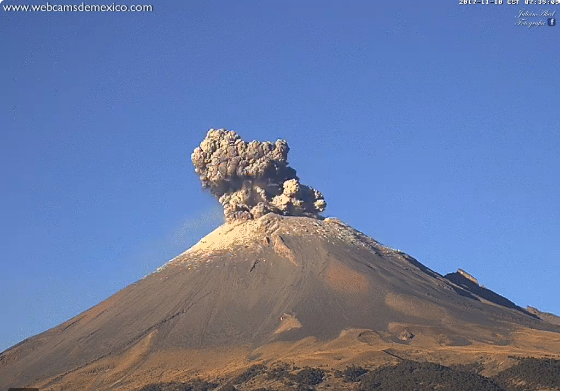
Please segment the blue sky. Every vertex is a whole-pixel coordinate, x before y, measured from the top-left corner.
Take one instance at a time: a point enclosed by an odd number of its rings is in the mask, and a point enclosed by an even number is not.
[[[363,2],[151,1],[155,10],[148,13],[19,13],[0,10],[0,183],[0,244],[2,248],[0,290],[0,350],[73,317],[165,263],[223,222],[217,201],[201,190],[189,157],[210,127],[237,130],[245,140],[288,139],[291,149],[289,160],[304,182],[323,191],[329,204],[325,215],[337,217],[387,245],[405,251],[441,274],[464,268],[486,286],[516,302],[559,314],[559,106],[559,25],[529,28],[516,25],[518,12],[525,7],[503,4],[462,6],[456,2]],[[533,12],[560,7],[526,6]],[[1,4],[27,4],[24,0],[6,0]]]

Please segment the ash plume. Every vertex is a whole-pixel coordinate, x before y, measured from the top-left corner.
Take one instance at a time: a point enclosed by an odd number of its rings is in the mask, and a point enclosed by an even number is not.
[[[295,170],[289,166],[287,160],[289,149],[288,142],[280,139],[274,143],[253,141],[248,143],[242,140],[236,132],[223,129],[216,130],[210,129],[205,138],[192,154],[191,158],[204,188],[208,188],[224,207],[224,214],[227,221],[256,219],[270,212],[283,215],[317,217],[327,206],[322,194],[314,188],[301,184]]]

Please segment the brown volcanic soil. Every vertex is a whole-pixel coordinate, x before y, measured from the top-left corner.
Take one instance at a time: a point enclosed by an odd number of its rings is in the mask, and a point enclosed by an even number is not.
[[[353,363],[376,365],[394,361],[398,357],[449,364],[485,363],[484,373],[495,373],[509,366],[508,356],[559,357],[559,326],[542,320],[493,292],[462,280],[456,273],[445,278],[427,268],[408,255],[388,248],[334,219],[318,220],[300,217],[286,217],[270,214],[254,221],[221,226],[188,251],[169,262],[156,272],[122,290],[105,301],[59,326],[24,341],[0,354],[0,388],[34,386],[47,390],[135,390],[148,383],[185,380],[197,376],[213,378],[230,374],[257,363],[290,362],[298,364],[338,368]]]

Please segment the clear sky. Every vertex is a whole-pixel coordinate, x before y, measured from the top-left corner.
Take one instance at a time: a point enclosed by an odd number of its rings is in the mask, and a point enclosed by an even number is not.
[[[152,4],[153,12],[90,13],[6,12],[2,6],[29,3],[25,0],[5,0],[0,6],[0,244],[2,248],[0,286],[0,350],[69,319],[149,273],[190,246],[222,222],[219,204],[201,189],[189,157],[210,127],[236,130],[245,140],[287,139],[291,147],[289,160],[304,182],[323,191],[329,204],[325,215],[337,217],[386,245],[405,251],[441,275],[462,268],[475,276],[481,283],[522,306],[531,305],[559,315],[559,223],[560,39],[559,26],[517,26],[519,10],[559,12],[559,6],[483,5],[458,5],[459,1],[422,2],[410,0],[378,2],[368,1],[120,1],[116,4]],[[88,4],[111,4],[93,0]]]

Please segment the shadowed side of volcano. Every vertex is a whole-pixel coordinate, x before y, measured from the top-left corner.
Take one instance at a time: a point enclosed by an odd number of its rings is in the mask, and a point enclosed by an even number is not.
[[[447,274],[444,277],[455,284],[463,288],[472,294],[473,294],[475,299],[481,298],[498,305],[517,310],[529,316],[539,319],[538,316],[517,305],[503,296],[496,293],[482,286],[472,277],[472,278],[465,272],[460,269],[456,272]]]

